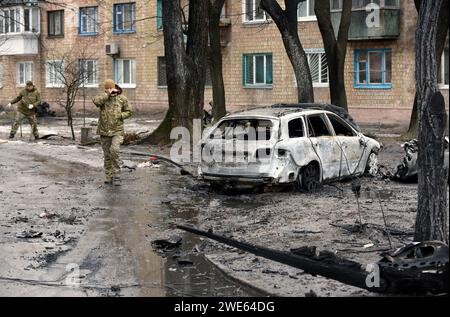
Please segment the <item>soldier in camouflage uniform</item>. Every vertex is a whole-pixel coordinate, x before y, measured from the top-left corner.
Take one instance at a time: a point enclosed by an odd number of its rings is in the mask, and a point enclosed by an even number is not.
[[[97,132],[101,137],[101,141],[104,154],[104,166],[106,177],[105,184],[111,184],[120,185],[120,146],[123,142],[124,138],[124,120],[128,118],[132,115],[132,111],[125,96],[121,95],[122,91],[119,86],[116,85],[113,80],[109,79],[105,81],[105,94],[97,97],[93,98],[93,102],[100,110],[99,122]]]
[[[39,91],[35,87],[32,81],[28,81],[26,84],[26,88],[20,92],[20,94],[7,105],[11,108],[11,104],[19,103],[16,113],[15,120],[12,126],[9,138],[11,139],[15,137],[15,135],[23,119],[27,119],[31,126],[32,132],[35,138],[38,139],[39,137],[37,126],[37,122],[35,110],[37,106],[41,104],[41,97]]]

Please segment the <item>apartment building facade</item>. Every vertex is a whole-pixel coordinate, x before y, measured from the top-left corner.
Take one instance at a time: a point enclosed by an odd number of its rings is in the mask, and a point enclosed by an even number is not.
[[[88,99],[101,92],[103,79],[113,78],[123,87],[134,108],[141,111],[151,111],[167,108],[167,92],[165,71],[161,0],[111,0],[103,1],[83,0],[79,1],[67,0],[51,4],[34,0],[2,0],[0,6],[0,104],[4,104],[20,91],[28,80],[33,80],[42,93],[44,99],[56,108],[58,101],[63,101],[61,92],[62,80],[58,74],[61,69],[66,69],[68,64],[73,64],[75,69],[84,69],[86,76],[82,90]],[[361,121],[386,123],[407,122],[412,108],[415,90],[414,72],[415,68],[414,39],[417,14],[412,0],[354,0],[345,71],[346,87],[350,112]],[[224,72],[227,106],[231,110],[246,107],[295,102],[297,97],[294,74],[276,26],[259,7],[260,0],[227,0],[221,24]],[[315,100],[319,102],[329,102],[328,73],[323,43],[314,13],[314,0],[308,0],[300,4],[298,11],[299,36],[307,53],[314,85]],[[442,59],[439,81],[448,106],[448,43]],[[331,0],[332,21],[337,25],[341,14],[341,0]],[[209,77],[205,91],[205,106],[213,99]],[[79,93],[78,107],[81,103],[83,93]]]

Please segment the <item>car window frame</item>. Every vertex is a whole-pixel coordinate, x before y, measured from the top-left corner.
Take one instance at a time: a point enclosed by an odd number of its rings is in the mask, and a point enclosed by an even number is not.
[[[334,136],[352,137],[356,137],[358,136],[358,132],[349,124],[344,120],[338,116],[332,113],[326,113],[327,121],[328,121],[331,128]],[[335,119],[352,131],[353,135],[351,136],[349,136],[337,135],[333,125],[331,121],[330,116],[334,117]]]
[[[330,127],[331,124],[328,118],[325,113],[318,113],[314,114],[310,114],[305,116],[306,118],[306,122],[308,122],[307,127],[307,137],[310,138],[311,138],[332,137],[336,135],[334,133],[334,129],[331,125]],[[328,132],[331,134],[326,136],[325,135],[317,136],[316,135],[312,136],[310,134],[309,127],[310,129],[309,122],[309,117],[320,116],[324,122],[328,129]]]
[[[269,141],[273,139],[278,137],[278,121],[280,120],[274,120],[270,118],[248,117],[228,117],[222,119],[213,127],[209,133],[208,132],[207,138],[211,140],[210,136],[215,134],[220,125],[227,121],[233,121],[234,123],[239,120],[252,120],[267,121],[271,122],[272,126],[271,131],[270,138],[264,141]],[[225,140],[228,138],[221,138],[221,140]],[[262,141],[264,140],[260,140],[258,141]]]
[[[288,120],[286,126],[287,139],[291,139],[293,140],[308,137],[308,132],[304,116],[303,115],[301,116],[295,117]],[[297,120],[299,119],[302,121],[304,133],[303,137],[296,137],[294,138],[290,137],[289,125],[291,121]]]

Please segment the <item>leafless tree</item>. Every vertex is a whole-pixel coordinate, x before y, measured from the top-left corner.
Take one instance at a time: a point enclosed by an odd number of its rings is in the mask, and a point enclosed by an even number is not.
[[[418,174],[418,208],[415,229],[415,241],[439,240],[448,244],[448,235],[447,176],[449,172],[445,170],[444,163],[445,140],[444,140],[446,120],[445,103],[444,98],[438,89],[437,78],[436,39],[438,35],[438,21],[443,0],[423,1],[420,7],[416,36],[416,84],[419,127]]]
[[[221,13],[224,6],[225,0],[210,0],[209,13],[209,41],[210,45],[209,49],[210,67],[211,76],[213,92],[213,97],[212,114],[215,121],[217,121],[221,118],[226,115],[225,92],[223,76],[221,39],[220,28]]]
[[[326,0],[327,1],[315,1],[315,12],[322,37],[327,58],[327,62],[329,75],[329,83],[331,102],[332,104],[348,110],[345,82],[345,70],[344,72],[347,50],[348,34],[351,22],[352,8],[352,0],[343,0],[341,17],[337,39],[331,20],[330,1]]]
[[[276,24],[281,34],[285,49],[293,67],[297,83],[298,97],[298,101],[302,103],[314,102],[314,93],[311,75],[306,53],[305,53],[298,34],[298,6],[300,2],[304,2],[306,0],[284,0],[285,6],[284,11],[276,0],[261,0],[261,8],[267,12]]]
[[[73,124],[73,110],[79,92],[84,87],[87,80],[93,76],[97,76],[97,69],[93,66],[90,70],[83,61],[93,58],[88,56],[85,49],[79,47],[77,48],[71,48],[61,52],[56,50],[49,55],[49,59],[45,64],[45,68],[48,85],[60,90],[61,94],[58,95],[57,102],[65,110],[67,117],[67,123],[71,130],[72,139],[75,140],[75,134]]]
[[[439,73],[440,64],[439,62],[443,53],[445,46],[448,34],[449,26],[449,0],[444,0],[441,7],[439,17],[437,28],[436,45],[436,52],[435,54],[438,67],[436,68]],[[418,118],[418,99],[417,92],[415,97],[408,130],[403,137],[406,138],[415,138],[417,137],[419,121]],[[420,11],[420,8],[423,1],[421,0],[415,0],[415,5],[418,12]]]
[[[181,126],[193,131],[193,120],[202,118],[204,103],[204,90],[206,74],[206,63],[208,43],[208,0],[189,0],[188,29],[184,29],[183,17],[184,13],[179,0],[162,0],[165,57],[167,72],[167,80],[169,103],[169,108],[163,121],[157,129],[143,141],[155,144],[170,143],[170,133],[172,128]],[[184,41],[184,33],[187,33],[187,42]]]

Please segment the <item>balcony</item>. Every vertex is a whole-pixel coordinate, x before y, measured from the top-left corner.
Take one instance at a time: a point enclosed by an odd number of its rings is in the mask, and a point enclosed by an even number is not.
[[[15,1],[2,2],[2,6],[0,8],[0,56],[5,55],[38,55],[40,28],[40,12],[38,7],[31,4],[35,1]],[[25,5],[17,6],[19,2]],[[16,3],[16,6],[11,5]]]
[[[399,6],[380,6],[376,11],[363,8],[356,8],[352,9],[352,18],[349,33],[349,39],[354,41],[363,40],[388,39],[397,39],[400,35],[400,21],[401,11]],[[341,10],[332,10],[331,15],[331,19],[336,35],[338,32],[342,12]]]
[[[7,55],[38,55],[38,49],[39,45],[38,37],[34,34],[28,34],[25,33],[21,34],[17,34],[6,36],[0,34],[0,56]]]
[[[229,18],[222,17],[219,24],[220,30],[221,46],[226,48],[231,40],[231,19]]]

